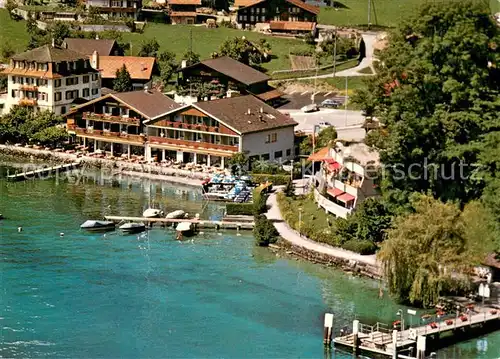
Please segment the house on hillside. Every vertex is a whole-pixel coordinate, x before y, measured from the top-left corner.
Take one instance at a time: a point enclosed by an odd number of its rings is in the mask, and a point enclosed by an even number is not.
[[[224,168],[227,164],[227,159],[237,152],[245,152],[251,160],[261,159],[266,160],[285,160],[292,159],[294,155],[294,131],[295,121],[251,95],[195,103],[178,108],[147,122],[147,133],[146,158],[160,160],[169,158],[182,162],[192,162],[212,166],[216,165]]]
[[[172,24],[194,24],[197,22],[196,19],[197,16],[196,9],[201,6],[201,0],[168,0],[168,10],[170,18]]]
[[[142,6],[142,0],[86,0],[86,5],[87,9],[92,7],[98,10],[98,12],[107,17],[130,17],[136,20],[138,19],[139,13]]]
[[[81,53],[90,57],[96,51],[101,56],[124,56],[116,41],[111,39],[99,39],[65,38],[63,42],[62,47]]]
[[[127,68],[132,80],[134,90],[142,89],[146,86],[151,87],[151,83],[153,76],[157,71],[156,64],[156,59],[152,57],[116,56],[101,56],[96,52],[93,53],[91,63],[93,68],[100,70],[102,81],[102,86],[112,89],[113,87],[113,82],[116,77],[116,71],[122,68],[123,64]]]
[[[30,107],[35,111],[48,110],[58,114],[65,114],[77,100],[88,101],[101,96],[101,88],[99,72],[91,66],[89,58],[85,55],[71,50],[48,45],[43,46],[12,56],[9,66],[2,73],[8,77],[8,91],[4,111],[7,112],[15,105]]]
[[[235,5],[238,9],[237,12],[236,21],[242,29],[252,28],[259,23],[269,23],[271,31],[290,31],[303,32],[308,30],[312,31],[316,29],[311,24],[316,24],[319,11],[319,7],[307,4],[300,0],[277,0],[273,1],[267,0],[235,0]],[[309,25],[300,26],[293,24],[297,22],[310,23]]]
[[[121,93],[111,93],[81,105],[74,108],[66,115],[68,132],[72,135],[74,141],[88,147],[93,151],[99,150],[108,152],[113,156],[124,156],[129,158],[132,154],[144,156],[146,137],[145,122],[153,120],[165,113],[167,113],[180,106],[168,97],[156,91],[137,91]]]
[[[178,83],[180,89],[187,95],[196,96],[196,89],[198,84],[214,84],[214,87],[220,89],[211,96],[215,97],[222,97],[226,96],[228,91],[235,92],[241,94],[251,94],[263,101],[272,104],[281,100],[282,93],[268,84],[270,77],[263,73],[251,67],[229,57],[217,57],[217,58],[205,60],[187,67],[183,67],[179,70]]]

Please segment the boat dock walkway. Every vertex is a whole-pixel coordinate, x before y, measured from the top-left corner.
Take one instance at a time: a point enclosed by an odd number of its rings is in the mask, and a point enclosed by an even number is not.
[[[236,220],[224,220],[219,221],[196,219],[179,219],[157,218],[136,217],[118,216],[105,216],[106,220],[117,222],[123,221],[132,222],[140,222],[148,224],[170,224],[184,222],[188,222],[192,223],[196,226],[198,230],[205,228],[225,229],[238,230],[252,230],[254,226],[254,222],[252,221],[250,222],[241,218],[240,221]]]
[[[500,310],[489,307],[490,308],[483,307],[479,313],[471,313],[442,320],[436,321],[415,327],[400,331],[393,330],[386,325],[379,323],[373,326],[362,324],[355,320],[353,323],[353,329],[352,333],[339,336],[334,338],[333,341],[336,345],[350,348],[355,352],[362,351],[374,354],[390,356],[394,358],[399,357],[401,352],[412,348],[411,353],[417,353],[417,359],[423,356],[418,356],[419,352],[419,341],[424,343],[422,348],[425,352],[425,344],[426,338],[439,339],[440,335],[446,333],[453,334],[461,332],[466,332],[474,328],[478,328],[487,325],[498,326],[500,322]],[[460,341],[459,336],[457,336],[455,341]]]
[[[49,167],[45,167],[15,174],[6,176],[8,181],[22,181],[30,179],[40,178],[44,178],[53,174],[63,173],[77,168],[81,165],[80,162],[72,162],[74,163],[60,165]]]

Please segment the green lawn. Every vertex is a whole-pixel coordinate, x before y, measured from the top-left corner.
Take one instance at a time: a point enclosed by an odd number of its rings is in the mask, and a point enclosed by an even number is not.
[[[264,37],[270,44],[273,58],[270,62],[263,64],[264,68],[270,71],[286,69],[290,69],[289,52],[292,48],[303,46],[302,40],[278,38],[264,35],[252,32],[226,28],[209,29],[203,26],[175,25],[148,23],[143,34],[129,33],[123,34],[123,40],[128,41],[132,43],[132,53],[137,55],[141,42],[147,39],[156,38],[160,45],[160,51],[164,50],[168,50],[176,53],[179,57],[189,49],[190,41],[190,33],[192,30],[192,47],[194,52],[199,53],[202,59],[210,57],[211,53],[217,51],[220,45],[225,39],[237,36],[244,36],[250,40],[257,40]]]
[[[16,52],[20,52],[25,51],[27,45],[29,40],[29,36],[26,31],[25,21],[14,21],[9,18],[8,12],[4,9],[0,9],[0,48],[5,44],[9,44]]]
[[[405,18],[410,15],[415,13],[419,6],[430,0],[371,0],[370,20],[371,24],[383,27],[395,27]],[[322,8],[317,22],[321,24],[360,26],[364,26],[368,24],[368,0],[341,0],[335,2],[338,10],[331,8]],[[488,0],[493,13],[500,12],[500,3],[496,0]]]

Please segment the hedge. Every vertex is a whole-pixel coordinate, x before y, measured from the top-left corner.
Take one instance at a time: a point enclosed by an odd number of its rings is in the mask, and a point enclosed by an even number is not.
[[[289,179],[290,179],[290,175],[285,174],[281,175],[263,174],[252,174],[252,178],[255,183],[259,183],[272,182],[273,185],[286,185]]]
[[[229,215],[253,215],[254,213],[254,204],[252,203],[227,203],[226,206],[226,214]]]
[[[351,239],[353,240],[349,240],[342,244],[341,248],[348,250],[359,253],[359,254],[364,255],[374,254],[376,251],[377,247],[373,242],[366,240],[361,240]]]

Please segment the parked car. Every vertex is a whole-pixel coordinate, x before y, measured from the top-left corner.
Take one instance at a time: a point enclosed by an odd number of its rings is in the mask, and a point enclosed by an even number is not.
[[[326,127],[330,127],[332,126],[331,123],[330,123],[326,121],[322,122],[320,122],[319,121],[318,126],[322,128]]]
[[[318,106],[315,104],[311,104],[309,105],[303,106],[301,109],[302,112],[306,113],[315,112],[319,110]]]
[[[339,101],[334,99],[325,99],[325,100],[321,102],[321,106],[324,107],[331,107],[335,108],[340,106],[343,104]]]

